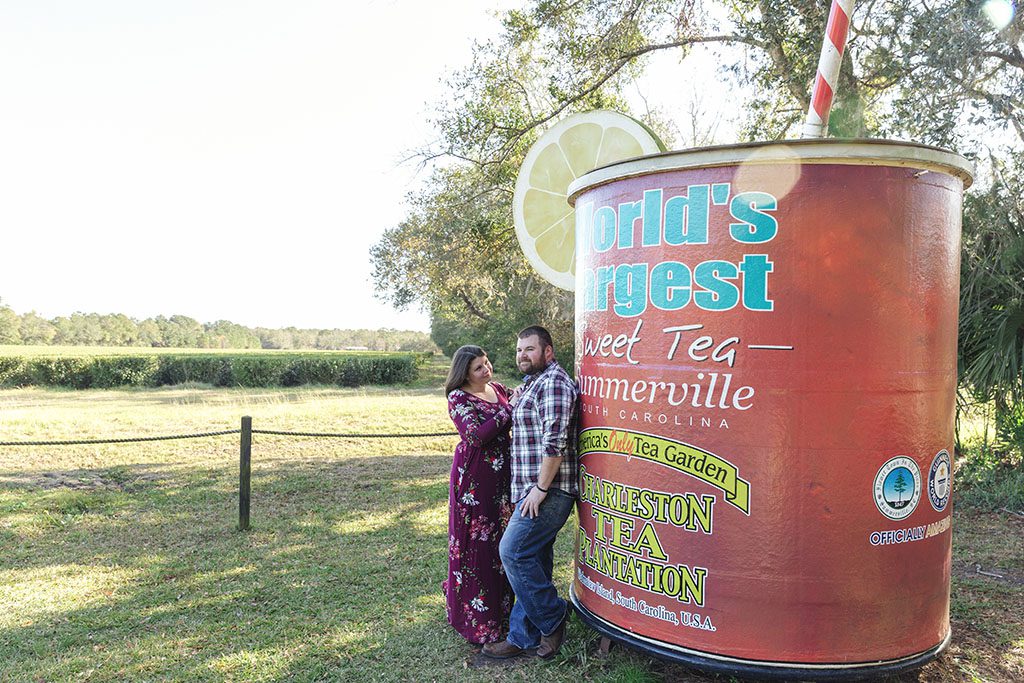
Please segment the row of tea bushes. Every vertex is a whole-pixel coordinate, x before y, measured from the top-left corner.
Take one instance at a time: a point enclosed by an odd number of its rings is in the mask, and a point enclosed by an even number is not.
[[[300,353],[274,353],[215,354],[171,354],[95,356],[29,357],[0,356],[0,386],[54,386],[80,389],[131,386],[161,386],[192,382],[223,386],[264,387],[316,384],[344,386],[385,385],[411,382],[417,378],[419,354],[390,354],[330,352]]]

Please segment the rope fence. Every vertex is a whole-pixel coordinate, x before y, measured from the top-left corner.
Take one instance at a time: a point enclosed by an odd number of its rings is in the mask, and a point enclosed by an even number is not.
[[[0,446],[58,446],[106,444],[160,441],[199,438],[241,433],[239,429],[191,434],[150,437],[113,438],[107,439],[51,441],[22,441],[0,442]]]
[[[390,434],[368,433],[357,434],[304,432],[261,430],[255,429],[251,433],[256,434],[287,436],[316,437],[355,438],[395,438],[418,437],[434,437],[457,436],[458,432],[411,433],[398,433]],[[233,430],[236,433],[240,430]]]
[[[101,439],[72,440],[24,441],[0,441],[0,447],[34,446],[63,446],[151,442],[203,438],[236,434],[240,435],[239,485],[239,531],[247,531],[250,527],[251,467],[252,434],[296,437],[337,438],[402,438],[458,436],[458,432],[402,433],[347,433],[282,431],[252,429],[252,416],[242,416],[240,429],[198,433],[148,437],[132,437]]]

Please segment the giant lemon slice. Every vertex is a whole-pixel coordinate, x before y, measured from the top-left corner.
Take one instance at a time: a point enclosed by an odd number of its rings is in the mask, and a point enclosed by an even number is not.
[[[657,137],[642,124],[627,116],[608,110],[597,110],[569,116],[545,132],[529,150],[518,174],[513,201],[513,218],[517,236],[524,255],[543,278],[560,288],[573,291],[575,283],[575,213],[567,201],[567,188],[574,179],[598,167],[627,158],[665,151],[665,147]]]

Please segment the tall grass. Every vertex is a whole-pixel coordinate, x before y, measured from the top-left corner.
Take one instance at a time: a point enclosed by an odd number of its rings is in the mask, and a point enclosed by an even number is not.
[[[1020,443],[1006,441],[997,429],[994,408],[989,404],[970,404],[960,415],[958,432],[961,450],[956,463],[955,482],[958,504],[973,506],[986,510],[1007,509],[1024,512],[1024,466]]]

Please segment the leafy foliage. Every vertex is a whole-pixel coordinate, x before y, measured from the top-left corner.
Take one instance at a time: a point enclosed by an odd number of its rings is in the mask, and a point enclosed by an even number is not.
[[[477,45],[472,64],[449,81],[450,98],[439,105],[437,122],[440,138],[437,144],[420,152],[424,162],[443,159],[453,163],[436,168],[422,190],[410,197],[411,212],[401,224],[388,231],[372,251],[378,295],[400,308],[418,304],[431,312],[433,338],[447,353],[470,341],[485,346],[502,369],[511,369],[511,356],[502,354],[514,345],[514,331],[537,322],[550,328],[563,363],[573,357],[573,297],[538,278],[520,254],[512,226],[511,201],[516,174],[527,149],[546,126],[565,114],[599,108],[630,109],[622,93],[642,73],[647,55],[673,49],[682,57],[697,44],[736,45],[758,50],[766,56],[755,75],[767,84],[774,73],[787,75],[796,94],[802,73],[793,69],[800,45],[790,45],[792,24],[746,21],[750,2],[737,4],[732,11],[745,22],[735,22],[734,31],[720,31],[696,1],[672,1],[542,0],[504,15],[504,34],[494,42]],[[676,136],[658,116],[648,116],[648,124],[667,142]],[[807,27],[824,12],[815,3],[804,3]],[[812,40],[809,27],[804,32],[804,42]],[[803,69],[814,71],[809,56]],[[783,62],[772,62],[771,55],[779,55]]]
[[[0,386],[16,386],[29,383],[28,381],[22,381],[24,374],[25,359],[19,357],[5,356],[0,356]]]
[[[107,388],[125,386],[141,386],[149,384],[152,378],[159,369],[159,358],[152,356],[124,356],[122,357],[95,357],[89,368],[90,383],[91,388]]]
[[[484,188],[484,173],[478,168],[440,170],[436,193],[415,200],[412,214],[396,228],[389,230],[373,250],[374,276],[389,301],[401,308],[417,300],[431,310],[433,339],[447,355],[464,343],[482,344],[501,367],[511,370],[516,331],[541,320],[551,331],[557,347],[567,349],[571,358],[572,322],[572,295],[542,281],[525,261],[516,243],[508,198],[510,188]]]
[[[996,436],[991,455],[1001,455],[1009,461],[1024,455],[1024,203],[1021,161],[1019,157],[1005,164],[993,159],[994,180],[987,189],[967,198],[965,209],[961,277],[959,365],[962,382],[977,401],[994,403]]]
[[[1024,199],[1018,190],[1024,186],[1017,172],[1005,167],[987,190],[969,197],[966,202],[962,256],[960,362],[962,376],[980,399],[1005,403],[1024,401]]]
[[[546,127],[568,113],[601,107],[630,111],[623,94],[645,70],[649,56],[659,52],[685,56],[698,45],[715,46],[722,78],[743,89],[735,104],[746,112],[741,133],[743,140],[792,138],[807,108],[830,3],[813,0],[736,0],[704,4],[691,0],[534,0],[524,9],[507,12],[501,37],[476,46],[472,64],[449,81],[449,96],[437,107],[438,142],[419,152],[425,163],[444,163],[412,198],[409,218],[388,232],[372,252],[379,295],[399,307],[419,304],[431,312],[433,337],[447,352],[470,340],[491,349],[510,344],[509,330],[527,319],[557,328],[556,340],[567,349],[573,301],[569,296],[535,280],[520,256],[512,235],[510,203],[516,172],[526,149]],[[997,422],[1003,425],[1011,402],[1020,400],[1022,329],[1020,237],[1024,180],[1019,161],[1024,151],[1024,54],[1021,49],[1024,13],[1018,13],[1007,27],[993,26],[977,0],[871,0],[855,8],[829,127],[833,136],[903,138],[963,150],[979,163],[978,181],[966,205],[961,318],[961,380],[979,395],[997,400]],[[658,115],[649,113],[644,117],[667,142],[675,130]]]
[[[60,357],[56,358],[45,358],[35,359],[25,364],[23,371],[28,384],[84,389],[89,388],[92,381],[91,366],[93,361],[89,358]]]
[[[76,312],[70,315],[47,320],[33,311],[19,315],[8,307],[0,305],[0,345],[65,346],[101,346],[170,348],[363,350],[397,352],[428,352],[437,350],[428,335],[422,332],[388,329],[372,330],[308,329],[286,328],[282,329],[250,328],[224,320],[203,324],[192,318],[180,315],[158,316],[139,321],[122,314],[101,315]]]
[[[230,359],[220,355],[168,355],[160,357],[159,366],[153,376],[151,383],[156,386],[173,385],[188,383],[204,383],[216,386],[230,386],[232,382],[232,365]]]
[[[172,385],[191,382],[222,386],[263,387],[319,384],[343,386],[384,385],[412,382],[418,377],[419,356],[411,354],[346,353],[315,352],[302,354],[289,353],[203,354],[138,354],[119,356],[84,356],[34,357],[0,356],[0,386],[56,386],[76,389]]]
[[[1019,451],[1015,454],[1008,452],[998,438],[996,443],[980,447],[973,451],[970,457],[958,459],[956,473],[957,504],[989,510],[1007,509],[1011,510],[1024,511],[1024,469]],[[1012,409],[1019,421],[1022,417],[1022,409],[1018,406]],[[1018,434],[1018,444],[1024,434]],[[1017,422],[1019,428],[1024,422]]]
[[[20,331],[20,322],[17,315],[9,307],[0,305],[0,344],[16,344],[21,342]]]

